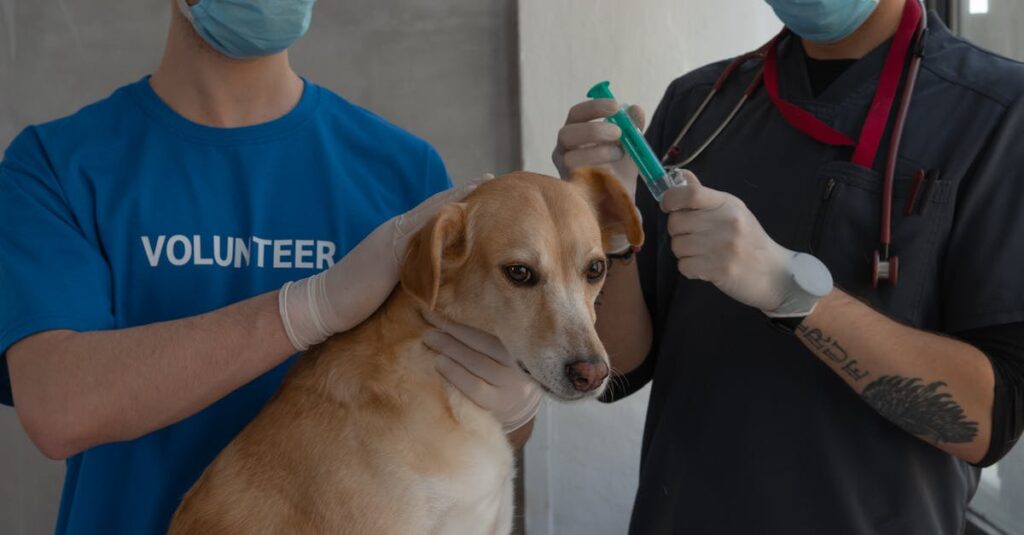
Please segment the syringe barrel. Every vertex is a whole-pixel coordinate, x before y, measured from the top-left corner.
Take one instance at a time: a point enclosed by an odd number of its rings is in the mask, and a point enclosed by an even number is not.
[[[654,152],[624,109],[608,118],[608,121],[619,127],[622,132],[621,143],[625,151],[635,162],[648,187],[652,189],[652,194],[667,173]],[[616,99],[609,88],[609,81],[604,81],[594,86],[586,95],[590,98]],[[654,195],[660,199],[660,195]]]

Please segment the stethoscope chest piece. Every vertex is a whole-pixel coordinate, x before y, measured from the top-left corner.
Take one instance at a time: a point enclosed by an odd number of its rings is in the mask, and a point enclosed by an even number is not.
[[[872,278],[872,285],[876,290],[879,286],[880,282],[886,282],[891,286],[896,288],[899,278],[899,256],[889,256],[886,260],[882,260],[880,252],[876,250],[873,257]]]

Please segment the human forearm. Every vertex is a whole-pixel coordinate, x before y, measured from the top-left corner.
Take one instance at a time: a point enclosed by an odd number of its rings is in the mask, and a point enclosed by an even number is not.
[[[613,369],[619,373],[631,372],[641,365],[649,352],[652,342],[652,322],[641,291],[638,270],[635,258],[626,261],[612,260],[605,283],[596,307],[596,330],[609,355]]]
[[[462,199],[481,182],[477,181],[435,194],[411,210],[383,222],[356,247],[324,272],[287,284],[281,291],[261,295],[207,314],[140,327],[101,332],[49,331],[30,336],[8,349],[7,355],[16,407],[25,429],[43,452],[52,457],[64,457],[101,443],[135,438],[188,417],[269,370],[297,350],[318,344],[333,334],[353,328],[376,311],[398,283],[398,260],[410,237],[448,203]]]
[[[802,342],[882,415],[908,432],[955,456],[971,462],[978,462],[984,457],[989,445],[994,385],[993,370],[986,356],[976,348],[962,342],[905,326],[879,313],[840,290],[834,290],[830,295],[822,299],[813,313],[806,318],[796,334]]]
[[[275,291],[203,315],[126,329],[96,332],[50,331],[31,336],[12,346],[7,355],[15,407],[29,435],[47,457],[64,458],[99,444],[135,438],[171,424],[196,413],[280,363],[295,351],[282,328]]]
[[[679,272],[688,278],[708,281],[734,300],[761,310],[766,316],[780,318],[807,315],[796,335],[877,411],[903,429],[962,459],[977,463],[984,457],[990,440],[995,375],[987,357],[981,351],[962,342],[903,326],[832,286],[831,276],[823,263],[809,254],[789,250],[773,241],[744,202],[729,193],[704,186],[691,173],[684,188],[673,188],[665,194],[660,207],[669,214],[667,226]]]

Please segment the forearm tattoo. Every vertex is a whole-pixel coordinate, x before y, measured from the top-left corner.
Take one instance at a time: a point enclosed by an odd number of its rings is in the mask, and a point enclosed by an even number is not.
[[[834,339],[823,334],[821,330],[801,325],[797,329],[798,334],[809,343],[811,347],[815,349],[837,366],[840,366],[840,370],[855,381],[860,381],[869,375],[868,371],[861,369],[856,359],[852,359],[844,348]]]
[[[883,376],[866,387],[862,393],[864,400],[881,414],[905,430],[935,445],[942,443],[965,443],[973,441],[977,435],[977,423],[967,419],[961,406],[954,401],[951,394],[938,391],[947,384],[939,381],[925,385],[919,378],[910,378],[895,376]]]
[[[973,441],[977,435],[977,423],[967,419],[962,408],[948,392],[939,392],[947,384],[940,381],[924,384],[921,379],[887,375],[879,378],[868,384],[861,393],[864,400],[881,415],[908,432],[935,445],[942,443],[965,443]],[[826,336],[821,330],[802,325],[797,328],[798,334],[814,349],[857,383],[869,375],[833,337]]]

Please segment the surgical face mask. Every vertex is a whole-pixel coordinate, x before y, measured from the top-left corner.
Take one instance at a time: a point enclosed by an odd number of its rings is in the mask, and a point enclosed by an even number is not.
[[[831,43],[839,41],[853,33],[865,22],[878,6],[880,0],[766,0],[781,20],[788,28],[801,37],[815,43]]]
[[[283,51],[304,35],[309,26],[315,0],[201,0],[191,8],[185,0],[177,0],[179,8],[200,36],[211,46],[227,56],[238,59],[244,59],[271,55]]]

